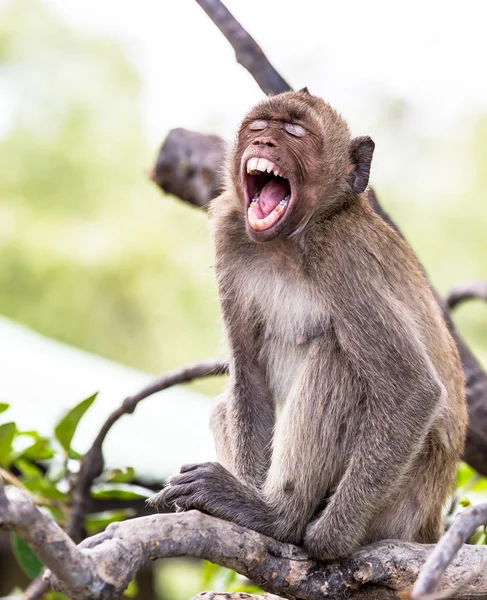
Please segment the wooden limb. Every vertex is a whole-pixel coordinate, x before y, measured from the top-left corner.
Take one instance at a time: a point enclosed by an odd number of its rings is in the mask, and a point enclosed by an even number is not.
[[[268,593],[261,595],[236,592],[233,593],[204,591],[198,594],[190,600],[282,600],[282,598],[278,596]]]
[[[225,142],[217,136],[205,135],[180,128],[171,131],[161,147],[155,166],[148,173],[149,177],[162,189],[167,193],[175,196],[187,203],[198,208],[206,208],[209,200],[217,196],[222,189],[221,180],[221,166],[224,160],[225,148]]]
[[[66,530],[69,535],[78,541],[81,539],[85,513],[85,507],[94,479],[102,473],[104,465],[102,447],[107,434],[115,423],[124,415],[133,413],[140,401],[156,393],[178,384],[187,383],[199,378],[226,374],[229,370],[226,364],[217,360],[208,360],[203,362],[197,363],[172,372],[164,374],[134,395],[127,397],[117,409],[111,413],[101,428],[91,447],[83,458],[76,484],[73,491],[73,501],[71,513]]]
[[[278,542],[255,532],[195,511],[147,516],[112,524],[103,532],[85,540],[76,547],[67,534],[36,507],[28,494],[14,487],[0,488],[0,526],[17,532],[33,549],[50,570],[46,575],[56,589],[74,600],[114,600],[124,591],[131,580],[151,559],[184,556],[201,558],[232,569],[249,578],[267,592],[286,598],[299,598],[303,600],[323,600],[324,596],[338,600],[353,597],[358,600],[396,599],[399,592],[410,589],[417,577],[421,567],[431,552],[433,546],[389,540],[364,547],[340,562],[318,563],[310,559],[302,549]],[[463,545],[452,563],[446,569],[439,588],[452,590],[458,581],[462,581],[475,566],[487,559],[487,547]],[[478,575],[475,585],[475,595],[487,595],[487,575],[484,571]],[[453,597],[464,598],[469,596],[458,594]]]
[[[268,95],[278,94],[292,89],[289,85],[276,70],[269,61],[258,44],[233,16],[220,0],[196,0],[232,46],[235,52],[237,62],[245,68],[253,77],[262,90]]]
[[[453,596],[454,592],[458,590],[468,591],[471,595],[478,595],[477,581],[474,590],[466,590],[467,585],[476,579],[485,577],[486,571],[485,559],[472,567],[471,571],[454,583],[453,589],[445,589],[446,594],[434,595],[433,593],[439,585],[441,579],[447,568],[457,556],[468,538],[475,532],[478,527],[487,523],[487,503],[467,508],[461,513],[457,515],[453,524],[434,548],[425,563],[413,588],[412,595],[413,600],[419,600],[430,596],[435,598]]]
[[[66,528],[66,533],[78,543],[83,537],[83,530],[84,520],[88,507],[90,496],[90,491],[94,480],[103,472],[104,462],[102,447],[106,436],[112,427],[123,415],[133,413],[139,402],[148,397],[158,392],[178,384],[187,383],[199,378],[222,375],[228,373],[228,366],[223,362],[216,360],[208,360],[200,363],[193,364],[176,371],[164,374],[145,387],[135,395],[127,397],[117,409],[111,413],[101,428],[91,447],[83,458],[75,485],[72,491],[72,506],[69,519]],[[24,595],[24,600],[36,600],[44,595],[50,588],[50,583],[41,577],[32,581],[26,589]]]
[[[70,537],[53,521],[38,509],[29,494],[11,485],[5,487],[0,482],[0,528],[14,531],[33,549],[45,566],[59,573],[64,573],[69,585],[75,587],[84,586],[90,578],[91,559],[82,553]]]
[[[478,299],[487,302],[487,282],[483,281],[476,282],[472,282],[456,286],[450,290],[445,300],[448,307],[451,310],[467,300]]]

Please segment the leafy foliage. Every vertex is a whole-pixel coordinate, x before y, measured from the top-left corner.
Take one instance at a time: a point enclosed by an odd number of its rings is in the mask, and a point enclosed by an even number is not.
[[[55,426],[55,437],[67,453],[71,450],[71,442],[80,420],[96,399],[97,393],[95,393],[81,402],[68,412],[59,423]]]
[[[34,430],[30,431],[19,431],[14,422],[0,423],[0,475],[6,482],[20,487],[32,495],[36,503],[44,510],[48,511],[55,521],[64,527],[70,509],[72,492],[83,456],[73,454],[71,443],[80,421],[95,401],[96,393],[79,403],[66,413],[55,427],[53,435],[49,437],[44,437]],[[107,499],[123,501],[148,498],[153,491],[131,483],[137,476],[132,466],[125,469],[105,470],[92,488],[92,497],[101,500]],[[133,517],[136,512],[131,508],[121,508],[86,515],[84,526],[89,536],[103,530],[111,523]],[[27,576],[32,579],[38,576],[42,569],[42,564],[30,547],[15,534],[11,534],[12,548],[18,563]],[[131,597],[137,597],[137,584],[133,581],[126,594]],[[64,596],[51,592],[47,600],[63,600]]]

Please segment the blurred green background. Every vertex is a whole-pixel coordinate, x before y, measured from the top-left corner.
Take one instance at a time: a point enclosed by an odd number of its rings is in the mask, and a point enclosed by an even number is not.
[[[7,93],[15,110],[0,143],[0,313],[49,336],[149,372],[157,372],[221,352],[218,312],[205,215],[163,195],[144,175],[153,163],[157,149],[144,137],[140,101],[141,85],[137,71],[116,42],[83,34],[70,27],[39,0],[8,2],[0,16],[0,90]],[[458,127],[458,140],[415,137],[414,155],[405,160],[403,170],[376,189],[380,199],[402,228],[442,293],[453,283],[487,276],[486,200],[487,114],[474,117],[467,114]],[[446,177],[449,163],[442,155],[455,149],[455,170],[461,169],[462,187],[440,193],[425,189],[423,198],[406,196],[412,181],[428,164],[439,179]],[[472,304],[458,313],[460,328],[479,355],[487,357],[487,310],[480,304]],[[384,97],[372,134],[401,129],[408,106]],[[396,153],[404,149],[398,136]]]
[[[158,147],[145,135],[141,75],[124,47],[107,36],[89,35],[70,25],[41,0],[21,0],[0,4],[0,107],[7,106],[0,131],[0,314],[53,338],[147,372],[159,372],[213,355],[223,355],[206,215],[162,194],[145,176],[155,159]],[[440,134],[410,123],[414,109],[407,100],[378,91],[366,126],[378,143],[376,178],[371,177],[383,205],[400,226],[442,294],[457,282],[487,278],[487,169],[487,110],[468,110]],[[455,320],[474,351],[487,366],[487,307],[475,301],[459,311]],[[171,571],[163,569],[159,572],[167,598],[187,598],[203,587],[199,565],[177,562]],[[381,172],[380,161],[387,162],[387,151],[405,156],[396,169]],[[199,389],[214,394],[221,386],[220,382],[198,383]],[[232,108],[225,105],[217,108],[227,114]]]
[[[41,1],[13,2],[0,15],[0,76],[15,104],[13,119],[0,145],[0,314],[26,324],[41,333],[148,372],[157,372],[214,354],[219,344],[218,314],[205,215],[162,196],[144,173],[153,165],[156,149],[144,138],[139,106],[140,84],[138,75],[116,43],[88,37],[69,29]]]

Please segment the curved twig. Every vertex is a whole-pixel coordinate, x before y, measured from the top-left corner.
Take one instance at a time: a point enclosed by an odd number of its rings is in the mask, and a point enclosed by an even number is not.
[[[111,413],[101,428],[91,447],[83,458],[76,485],[73,490],[73,501],[70,519],[66,528],[68,534],[79,541],[85,514],[85,504],[94,480],[102,473],[104,464],[102,448],[106,436],[114,424],[124,415],[133,413],[139,402],[156,393],[178,384],[187,383],[199,378],[222,375],[228,372],[227,364],[218,360],[207,360],[164,374],[145,387],[135,395],[127,397],[118,408]]]
[[[472,282],[456,286],[450,290],[445,300],[445,301],[450,311],[462,303],[468,300],[477,299],[487,302],[487,281],[478,281],[476,282]]]
[[[268,95],[278,94],[292,89],[289,85],[271,64],[258,44],[240,24],[220,0],[196,0],[210,18],[229,42],[235,51],[236,61],[246,69],[253,77],[262,90]]]
[[[466,541],[475,531],[478,527],[487,523],[487,503],[469,507],[457,515],[453,524],[436,545],[429,556],[421,570],[412,592],[412,600],[418,600],[433,594],[447,568],[462,548]],[[456,589],[463,589],[473,578],[480,577],[479,567],[484,567],[486,563],[482,562],[474,565],[473,571],[457,582]],[[478,588],[474,592],[478,594]]]

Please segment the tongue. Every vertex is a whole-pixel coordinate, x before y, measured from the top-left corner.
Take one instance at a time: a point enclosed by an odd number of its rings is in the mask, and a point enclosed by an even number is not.
[[[289,194],[289,184],[287,180],[281,179],[273,178],[262,188],[258,203],[260,208],[265,216],[269,215],[272,211],[279,203],[283,199]]]

